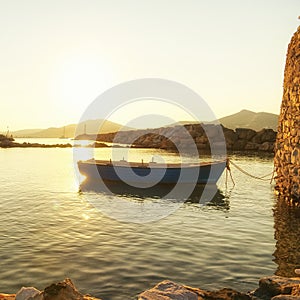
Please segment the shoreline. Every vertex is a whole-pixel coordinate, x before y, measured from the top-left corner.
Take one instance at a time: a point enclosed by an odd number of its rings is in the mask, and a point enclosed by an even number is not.
[[[115,144],[117,145],[108,145],[103,142],[95,142],[88,145],[73,145],[69,143],[63,144],[55,144],[35,143],[25,142],[21,143],[15,142],[0,141],[0,148],[4,149],[15,148],[123,148],[128,149],[126,148],[139,149],[160,149],[172,153],[177,153],[179,152],[172,148],[164,149],[166,148],[148,147],[144,147],[141,145],[137,146],[123,145]],[[244,150],[237,150],[227,149],[227,155],[239,156],[243,156],[264,157],[274,158],[274,151],[254,150],[255,149],[249,150],[250,149]],[[209,155],[211,154],[209,150],[204,150],[198,155]]]
[[[225,150],[229,153],[242,152],[259,154],[264,153],[274,154],[274,148],[277,132],[271,129],[264,129],[257,131],[251,129],[243,128],[230,129],[225,127],[212,124],[199,124],[188,124],[183,126],[165,127],[151,129],[147,129],[123,131],[99,134],[85,134],[74,137],[74,140],[90,140],[93,144],[89,146],[97,148],[108,147],[122,147],[141,148],[158,149],[172,151],[189,152],[192,137],[199,154],[206,154],[211,152],[211,145],[214,145],[214,151],[224,152]],[[9,148],[16,147],[25,148],[29,147],[52,148],[83,147],[88,147],[69,144],[58,144],[52,145],[26,142],[20,143],[15,142],[13,138],[9,138],[0,134],[0,148]],[[116,143],[112,146],[105,143]]]

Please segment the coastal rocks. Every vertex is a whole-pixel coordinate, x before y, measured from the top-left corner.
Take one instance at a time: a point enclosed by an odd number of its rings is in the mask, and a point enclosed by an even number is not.
[[[225,288],[214,291],[208,291],[175,283],[169,280],[165,280],[159,283],[155,286],[143,292],[138,296],[138,300],[274,300],[287,299],[300,300],[300,277],[295,278],[291,278],[276,276],[262,278],[259,282],[259,288],[252,292],[244,293],[229,288]],[[27,288],[23,288],[16,294],[0,294],[0,300],[102,300],[88,295],[82,295],[76,288],[71,280],[67,278],[64,281],[52,284],[41,291],[31,287]]]
[[[273,297],[272,300],[300,300],[300,296],[286,295],[280,295]]]
[[[249,295],[230,289],[226,288],[216,291],[207,291],[196,288],[191,287],[178,284],[168,280],[166,280],[159,283],[154,287],[144,292],[139,295],[138,300],[251,300],[251,297]]]
[[[210,124],[189,124],[189,125],[159,128],[155,129],[143,130],[121,131],[117,133],[99,134],[97,137],[97,141],[125,144],[140,148],[154,148],[175,151],[179,148],[188,150],[191,146],[191,138],[193,139],[199,152],[209,152],[212,145],[216,148],[225,148],[230,151],[250,151],[273,152],[275,140],[276,140],[276,132],[271,129],[264,129],[258,132],[251,129],[241,128],[237,128],[235,131],[218,125]]]
[[[10,137],[0,134],[0,147],[8,147],[10,145],[14,144],[14,139],[11,137]]]
[[[93,297],[89,295],[82,295],[76,288],[71,279],[67,278],[64,281],[52,284],[44,289],[42,292],[32,287],[23,287],[15,294],[0,294],[0,300],[101,300],[101,299]]]
[[[29,143],[25,142],[23,143],[17,143],[12,137],[8,137],[1,134],[0,135],[0,148],[16,148],[14,147],[23,148],[64,148],[68,148],[72,147],[72,145],[68,143],[69,144],[49,144]]]
[[[15,300],[15,296],[17,295],[13,294],[8,294],[0,293],[0,300]]]
[[[255,296],[262,299],[275,299],[274,297],[277,296],[276,299],[282,299],[283,298],[278,298],[278,295],[284,295],[295,296],[300,297],[300,294],[298,294],[298,290],[300,283],[300,278],[289,278],[278,276],[273,276],[269,277],[265,277],[260,279],[259,284],[259,288],[252,294]]]
[[[180,285],[171,281],[166,280],[159,283],[154,287],[140,294],[137,300],[191,300],[189,299],[196,300],[274,300],[287,299],[300,300],[300,278],[289,278],[277,276],[263,277],[259,282],[259,288],[252,292],[244,293],[227,288],[215,291],[208,291],[183,285]]]
[[[228,136],[226,139],[227,145],[227,149],[229,150],[244,151],[242,150],[251,151],[273,152],[274,147],[274,143],[276,139],[276,133],[271,129],[263,129],[257,132],[251,129],[237,128],[235,132],[237,136],[232,140],[228,140]]]
[[[276,189],[281,196],[288,200],[292,199],[300,201],[300,183],[299,179],[300,173],[300,94],[300,28],[299,26],[297,32],[294,34],[288,47],[285,70],[284,73],[284,84],[283,95],[279,119],[278,132],[276,141],[274,161],[277,175],[276,180]]]
[[[155,300],[153,299],[160,300],[196,300],[200,299],[196,293],[186,288],[171,281],[166,280],[159,283],[154,287],[144,292],[139,295],[138,300]]]
[[[13,137],[11,135],[10,137],[6,135],[0,134],[0,142],[5,141],[14,141]]]
[[[204,300],[251,300],[252,298],[251,296],[244,293],[239,292],[232,289],[225,288],[217,291],[208,292],[205,292]]]
[[[251,129],[241,128],[237,128],[236,131],[237,138],[240,139],[251,140],[256,134],[256,132],[255,131]]]
[[[78,291],[71,280],[67,278],[62,282],[56,283],[46,287],[42,293],[42,299],[40,300],[61,300],[74,299],[83,300],[84,296]],[[32,299],[35,300],[37,299]]]
[[[22,287],[17,293],[15,299],[16,300],[24,300],[33,299],[33,298],[41,293],[40,291],[33,287]],[[34,298],[37,299],[37,298],[38,297]]]
[[[71,148],[72,146],[72,145],[68,143],[66,144],[48,144],[30,143],[25,142],[23,143],[19,143],[11,141],[5,140],[7,141],[0,141],[0,148]]]

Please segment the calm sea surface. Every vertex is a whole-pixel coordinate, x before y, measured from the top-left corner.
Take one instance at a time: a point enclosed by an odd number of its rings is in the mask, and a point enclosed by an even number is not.
[[[225,173],[218,183],[218,193],[210,205],[200,205],[193,199],[183,204],[171,214],[154,222],[143,223],[121,222],[91,206],[90,199],[112,205],[111,210],[121,209],[112,204],[114,199],[111,195],[95,191],[87,192],[80,192],[80,187],[74,172],[72,149],[11,148],[13,149],[0,149],[0,211],[0,292],[15,293],[21,286],[33,286],[42,289],[51,283],[70,277],[81,291],[105,299],[134,299],[137,294],[162,280],[167,279],[206,289],[220,288],[225,286],[246,291],[256,288],[259,277],[275,274],[290,275],[299,257],[299,212],[291,211],[283,205],[279,206],[273,192],[273,187],[266,181],[259,181],[242,174],[232,166],[232,172],[236,185],[233,189],[231,181],[225,188]],[[261,176],[272,172],[273,164],[271,159],[265,158],[233,156],[232,160],[242,168],[256,175]],[[148,159],[153,155],[163,154],[167,160],[176,161],[176,155],[143,149],[132,152],[131,157]],[[126,194],[117,196],[125,201],[134,202],[141,207],[146,203],[153,201],[149,195],[140,198]],[[108,158],[109,149],[97,149],[96,156]],[[166,200],[155,197],[155,204]],[[122,207],[122,215],[133,212],[127,211]],[[290,250],[285,247],[288,241]],[[65,141],[51,140],[55,143]]]

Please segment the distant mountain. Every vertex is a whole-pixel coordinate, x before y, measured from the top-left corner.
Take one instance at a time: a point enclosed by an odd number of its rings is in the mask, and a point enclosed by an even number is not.
[[[277,131],[278,119],[278,115],[270,113],[262,112],[257,113],[247,110],[243,110],[239,112],[219,119],[219,122],[224,126],[231,129],[242,128],[249,128],[258,131],[264,128],[269,128]],[[14,137],[43,138],[59,138],[63,136],[67,138],[74,138],[76,128],[78,124],[71,124],[61,127],[53,127],[46,129],[26,129],[13,132],[12,133]],[[104,120],[89,120],[78,125],[78,135],[86,134],[95,136],[98,132],[98,124]],[[134,130],[135,128],[124,126],[124,127],[120,124],[105,120],[101,129],[101,133],[107,133],[121,131]],[[187,121],[181,121],[164,126],[167,127],[172,127],[177,125],[192,124],[198,123],[199,122]]]
[[[247,110],[243,110],[239,112],[222,118],[217,121],[213,121],[209,122],[205,121],[204,122],[190,121],[180,121],[166,125],[165,127],[171,127],[179,125],[195,124],[200,123],[208,124],[213,123],[220,122],[224,127],[232,129],[241,128],[248,128],[253,130],[258,131],[264,128],[268,129],[272,129],[277,132],[278,120],[278,115],[270,113],[262,112],[258,112],[258,113]]]
[[[45,129],[26,129],[13,132],[12,133],[14,137],[35,138],[58,138],[62,137],[69,138],[74,138],[77,124],[70,124],[65,126],[59,127],[52,127]],[[114,132],[121,130],[125,131],[134,129],[117,123],[106,120],[105,121],[101,120],[88,120],[88,121],[78,124],[78,133],[81,134],[87,133],[88,134],[98,134],[98,127],[101,122],[104,124],[101,127],[101,133],[105,133]]]
[[[13,132],[12,131],[13,136],[18,137],[28,137],[29,135],[37,133],[43,130],[44,129],[23,129],[25,130],[20,130]]]
[[[247,110],[243,110],[239,112],[219,119],[219,122],[224,126],[231,129],[242,128],[249,128],[258,131],[264,128],[272,129],[277,132],[278,120],[278,115],[270,113],[262,112],[258,112],[258,113]]]

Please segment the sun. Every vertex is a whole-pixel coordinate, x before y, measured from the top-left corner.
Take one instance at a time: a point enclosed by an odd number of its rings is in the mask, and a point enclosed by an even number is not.
[[[67,112],[71,110],[76,111],[78,116],[80,116],[88,105],[100,94],[112,85],[112,72],[108,64],[101,59],[101,57],[84,54],[78,54],[76,55],[68,56],[61,60],[57,66],[55,72],[55,77],[52,88],[52,94],[55,100],[60,100],[58,110]]]

